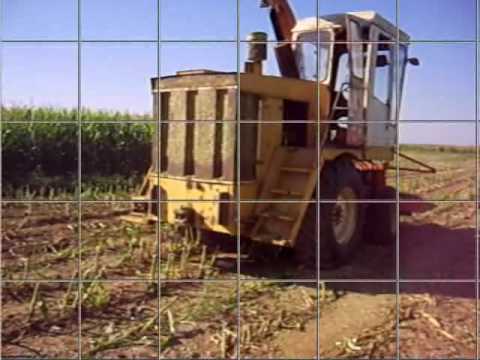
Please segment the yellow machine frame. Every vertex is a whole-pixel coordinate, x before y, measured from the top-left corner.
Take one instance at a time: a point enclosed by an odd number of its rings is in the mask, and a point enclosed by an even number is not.
[[[317,82],[247,73],[242,73],[239,78],[234,74],[198,72],[180,74],[176,76],[152,80],[155,109],[161,108],[162,124],[169,123],[169,129],[160,129],[175,135],[175,143],[167,146],[162,150],[171,156],[186,162],[184,149],[192,146],[195,154],[194,166],[206,168],[213,166],[215,145],[211,140],[215,135],[215,124],[223,123],[223,130],[233,134],[244,125],[256,124],[258,137],[255,160],[255,178],[247,180],[236,179],[236,158],[230,156],[230,177],[207,178],[181,173],[173,174],[153,165],[147,175],[140,194],[135,200],[161,199],[159,215],[162,222],[174,223],[182,211],[189,208],[193,215],[194,226],[234,236],[237,232],[237,215],[239,210],[240,230],[244,235],[261,240],[289,246],[294,245],[307,204],[298,202],[293,209],[281,209],[272,217],[270,213],[270,227],[280,228],[288,222],[284,230],[274,236],[266,236],[259,221],[268,209],[268,204],[261,202],[255,203],[255,199],[267,199],[275,201],[275,196],[269,196],[282,174],[281,169],[298,174],[287,185],[291,190],[277,190],[279,198],[305,201],[311,200],[317,181],[318,166],[317,159],[322,163],[347,153],[358,159],[367,159],[373,154],[376,160],[390,161],[394,153],[388,148],[370,149],[323,147],[329,124],[319,124],[317,112],[320,108],[320,119],[327,119],[330,100],[329,92],[317,88]],[[306,125],[306,145],[300,148],[285,146],[282,132],[283,126],[285,101],[301,102],[308,105],[308,117],[299,121]],[[239,88],[240,93],[255,97],[258,101],[255,106],[247,99],[240,102],[240,127],[237,118],[237,102]],[[154,148],[154,159],[162,163],[161,147],[162,137]],[[197,130],[188,144],[186,132],[187,124],[194,124]],[[155,206],[149,205],[148,216],[141,219],[156,220]],[[231,146],[226,150],[235,153],[236,137],[230,134]],[[194,93],[194,99],[188,97],[190,93]],[[320,145],[317,140],[320,133]],[[317,149],[321,149],[319,158]]]

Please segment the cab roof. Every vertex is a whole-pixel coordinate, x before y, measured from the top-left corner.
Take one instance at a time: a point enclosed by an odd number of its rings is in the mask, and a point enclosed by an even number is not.
[[[350,12],[338,14],[327,15],[320,18],[312,17],[301,20],[299,20],[292,31],[297,34],[308,32],[316,31],[318,25],[318,30],[326,30],[345,29],[347,24],[347,19],[352,19],[358,21],[360,24],[366,26],[375,25],[388,34],[395,38],[397,33],[397,27],[376,12],[372,11],[363,11],[361,12]],[[410,38],[406,33],[401,30],[399,32],[399,40],[402,42],[408,42]]]

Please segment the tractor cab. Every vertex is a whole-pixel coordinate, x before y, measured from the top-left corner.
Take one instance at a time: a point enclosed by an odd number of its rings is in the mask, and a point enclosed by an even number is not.
[[[340,146],[393,146],[395,141],[395,123],[402,96],[405,71],[407,63],[418,65],[418,59],[408,59],[407,43],[410,37],[375,12],[353,12],[344,14],[331,15],[320,18],[310,18],[299,21],[292,30],[293,50],[300,77],[307,80],[318,80],[320,84],[320,91],[328,91],[331,100],[327,118],[321,120],[334,122],[329,141]],[[365,122],[377,122],[380,124],[370,126],[367,133]]]

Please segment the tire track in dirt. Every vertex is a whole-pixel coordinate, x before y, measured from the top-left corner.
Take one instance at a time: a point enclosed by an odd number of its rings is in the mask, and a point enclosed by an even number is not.
[[[400,304],[401,342],[401,355],[424,359],[429,353],[444,358],[458,354],[466,358],[475,353],[475,297],[474,286],[433,282],[426,284],[407,283],[401,286]],[[396,312],[394,284],[383,284],[391,289],[376,289],[377,284],[366,282],[326,284],[331,288],[336,288],[347,293],[331,303],[320,307],[319,332],[320,356],[328,358],[350,357],[363,358],[394,358],[396,354],[395,316]],[[475,269],[475,248],[474,209],[465,209],[464,203],[445,207],[438,206],[413,219],[400,225],[400,267],[402,279],[456,279],[473,278]],[[370,278],[383,272],[380,262],[374,260],[383,257],[387,248],[365,245],[352,264],[326,273],[329,278]],[[314,356],[316,349],[310,345],[316,336],[317,322],[311,320],[306,327],[306,332],[286,332],[279,335],[275,342],[280,346],[282,356],[291,358],[300,350]]]
[[[395,306],[395,297],[390,294],[371,295],[352,292],[342,296],[335,301],[321,307],[320,312],[318,338],[320,357],[335,357],[351,348],[355,348],[355,339],[367,329],[377,327],[385,323],[385,319]],[[312,320],[307,324],[305,332],[295,331],[284,332],[276,339],[281,357],[294,358],[301,354],[307,358],[316,357],[317,331],[317,320]],[[394,357],[394,353],[384,355]]]

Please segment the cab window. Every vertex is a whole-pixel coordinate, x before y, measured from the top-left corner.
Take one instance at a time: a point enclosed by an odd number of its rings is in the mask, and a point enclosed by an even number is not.
[[[389,104],[391,96],[390,96],[392,88],[393,82],[393,73],[392,69],[393,61],[391,45],[389,44],[379,44],[377,51],[377,57],[376,64],[372,64],[375,66],[374,95],[380,101],[385,104]]]

